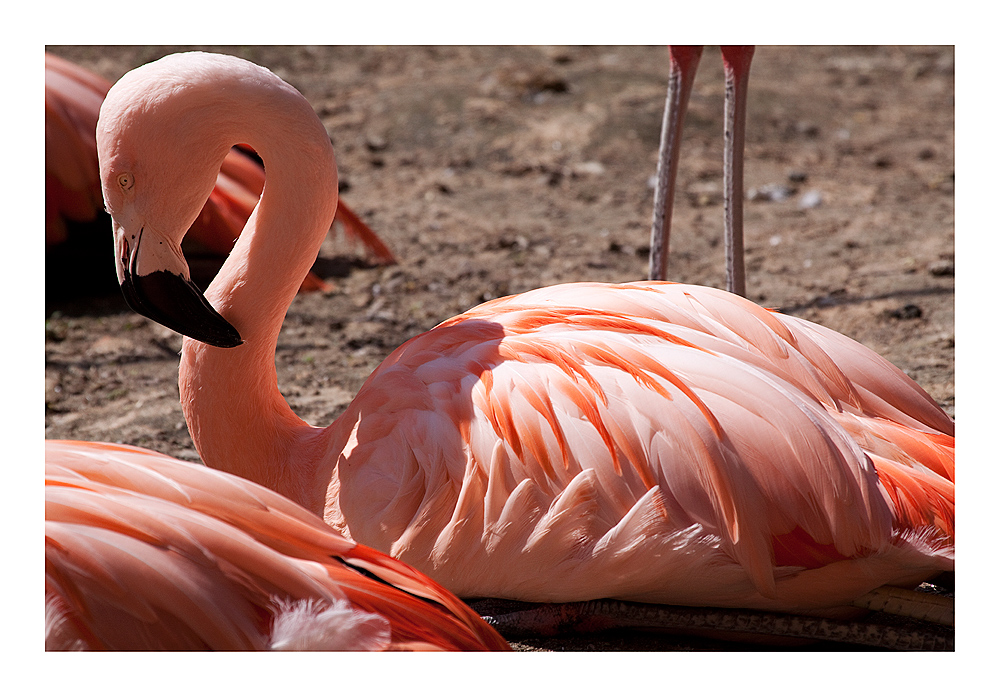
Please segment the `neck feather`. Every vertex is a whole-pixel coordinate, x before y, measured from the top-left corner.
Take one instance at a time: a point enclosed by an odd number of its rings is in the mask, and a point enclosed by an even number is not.
[[[185,338],[179,377],[181,403],[193,439],[205,464],[254,480],[286,495],[312,509],[322,511],[322,492],[317,503],[310,495],[320,448],[316,445],[319,430],[309,426],[293,413],[278,390],[274,356],[282,321],[333,220],[337,201],[336,165],[327,133],[307,102],[297,92],[288,88],[240,98],[239,112],[253,117],[237,124],[227,138],[230,144],[246,142],[262,156],[267,177],[262,197],[230,255],[205,296],[240,333],[246,343],[234,349],[219,349]]]

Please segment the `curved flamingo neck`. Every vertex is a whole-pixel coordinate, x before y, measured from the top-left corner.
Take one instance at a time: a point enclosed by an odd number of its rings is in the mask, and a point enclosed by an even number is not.
[[[241,334],[244,345],[224,350],[185,338],[179,373],[180,398],[191,435],[205,464],[261,483],[321,514],[325,487],[313,487],[319,449],[309,444],[319,439],[319,431],[296,417],[278,390],[274,356],[282,321],[333,220],[337,201],[336,166],[328,135],[307,101],[295,91],[272,89],[239,109],[249,117],[227,136],[228,144],[245,141],[262,156],[267,177],[262,197],[230,255],[205,295],[212,304]]]

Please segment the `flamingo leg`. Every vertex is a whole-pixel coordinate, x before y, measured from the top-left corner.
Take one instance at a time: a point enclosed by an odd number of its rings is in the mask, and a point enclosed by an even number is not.
[[[654,208],[650,242],[650,260],[649,279],[654,280],[666,280],[669,251],[670,224],[672,212],[681,137],[684,119],[696,70],[703,48],[699,46],[669,46],[670,70],[658,159],[657,178],[654,199]]]
[[[745,137],[747,86],[750,66],[755,46],[722,46],[726,88],[725,101],[724,186],[724,206],[727,291],[746,297],[743,233],[743,161]]]

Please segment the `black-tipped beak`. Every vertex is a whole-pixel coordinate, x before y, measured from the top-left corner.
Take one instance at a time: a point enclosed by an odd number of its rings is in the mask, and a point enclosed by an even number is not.
[[[237,330],[211,306],[198,287],[191,281],[168,271],[157,271],[141,276],[127,269],[121,287],[127,303],[136,312],[185,336],[221,348],[232,348],[240,345],[244,342]]]
[[[240,333],[211,306],[198,287],[188,278],[187,267],[179,244],[173,244],[165,237],[138,226],[138,231],[132,235],[116,221],[114,227],[116,266],[119,281],[126,301],[133,310],[156,322],[193,339],[219,348],[233,348],[243,343]]]

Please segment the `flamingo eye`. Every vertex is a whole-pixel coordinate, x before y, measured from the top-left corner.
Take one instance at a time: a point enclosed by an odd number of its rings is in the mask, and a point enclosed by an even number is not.
[[[123,190],[127,190],[131,189],[134,184],[134,177],[129,173],[123,173],[118,176],[118,182],[120,186]]]

